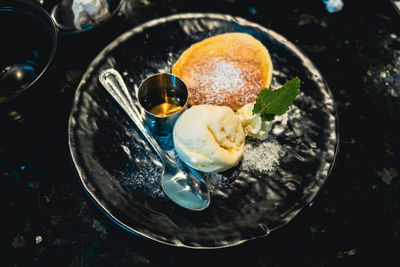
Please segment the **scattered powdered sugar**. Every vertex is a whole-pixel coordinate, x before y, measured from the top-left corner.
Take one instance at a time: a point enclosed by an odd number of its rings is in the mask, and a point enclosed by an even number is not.
[[[262,141],[247,137],[242,160],[239,164],[238,168],[231,177],[232,174],[222,173],[203,173],[203,176],[212,192],[223,195],[224,190],[235,178],[237,173],[248,173],[249,171],[266,172],[273,171],[278,164],[280,159],[281,146],[274,137],[270,136],[266,140]],[[125,167],[119,172],[119,176],[123,185],[129,187],[137,193],[154,198],[166,197],[160,184],[162,166],[157,157],[151,157],[146,153],[139,153],[132,157],[130,151],[133,147],[137,146],[141,147],[142,145],[134,143],[132,148],[128,146],[123,149],[127,154],[130,160],[126,162]],[[171,135],[163,139],[157,138],[160,145],[171,159],[177,160],[177,154],[171,146]]]
[[[136,163],[126,163],[125,168],[127,168],[119,173],[120,180],[124,186],[130,188],[130,190],[134,190],[138,195],[149,196],[153,198],[163,197],[164,195],[160,182],[161,176],[161,167],[158,162],[136,159]]]
[[[202,64],[197,65],[192,69],[191,74],[193,78],[188,86],[195,89],[191,95],[192,101],[195,103],[206,103],[220,105],[229,105],[230,102],[236,102],[241,105],[248,103],[254,100],[255,95],[260,89],[261,85],[261,81],[258,77],[259,73],[259,69],[254,69],[253,71],[244,73],[241,69],[249,69],[251,66],[247,63],[242,63],[242,68],[237,67],[232,60],[215,57]]]
[[[219,59],[215,59],[214,61],[210,61],[206,67],[201,69],[199,72],[198,68],[196,71],[201,74],[201,78],[198,82],[201,87],[206,88],[212,88],[215,94],[219,94],[223,91],[226,90],[230,91],[234,88],[243,88],[243,82],[241,78],[242,72],[239,68],[235,67],[233,64],[223,61]]]
[[[203,177],[205,180],[209,189],[210,190],[212,191],[216,189],[219,189],[228,182],[228,177],[227,177],[220,173],[205,173],[205,175]]]
[[[159,159],[146,140],[134,138],[132,142],[122,145],[122,149],[126,155],[126,161],[123,165],[123,168],[120,168],[118,172],[118,176],[121,182],[124,186],[129,188],[139,195],[152,197],[153,198],[162,198],[166,197],[161,186],[162,165]],[[177,156],[174,151],[172,141],[171,135],[166,136],[154,136],[159,145],[170,158],[175,160]]]
[[[279,162],[280,156],[281,146],[276,140],[276,139],[271,137],[262,142],[246,142],[243,155],[242,164],[241,168],[245,171],[253,170],[263,172],[272,171],[276,166]]]
[[[240,180],[245,176],[247,181],[251,179],[256,181],[256,177],[250,177],[252,172],[264,173],[273,171],[278,166],[281,156],[282,147],[275,138],[270,136],[266,140],[262,141],[252,138],[246,138],[246,143],[244,147],[244,151],[242,160],[233,172],[229,171],[220,173],[204,173],[204,178],[206,181],[210,191],[227,198],[226,192],[227,188],[233,185],[234,181]]]

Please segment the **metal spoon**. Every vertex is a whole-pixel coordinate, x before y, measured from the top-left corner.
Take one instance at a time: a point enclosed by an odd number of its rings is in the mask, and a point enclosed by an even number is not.
[[[142,118],[139,111],[133,101],[123,80],[121,75],[114,69],[109,69],[102,72],[99,77],[100,82],[132,120],[156,152],[160,159],[163,166],[163,170],[161,180],[161,184],[164,191],[169,198],[177,204],[185,208],[192,210],[202,210],[209,206],[210,200],[210,195],[206,183],[199,173],[180,161],[176,162],[167,157],[156,141],[148,132],[144,126]]]

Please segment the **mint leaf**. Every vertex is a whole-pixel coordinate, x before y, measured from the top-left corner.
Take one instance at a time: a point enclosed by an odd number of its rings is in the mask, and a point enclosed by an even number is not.
[[[287,82],[280,88],[275,90],[268,88],[262,89],[258,94],[254,106],[253,110],[253,114],[260,114],[261,119],[265,121],[269,121],[273,120],[275,115],[283,115],[287,111],[289,107],[293,102],[298,94],[300,93],[299,89],[301,80],[297,77],[296,77],[291,80]]]

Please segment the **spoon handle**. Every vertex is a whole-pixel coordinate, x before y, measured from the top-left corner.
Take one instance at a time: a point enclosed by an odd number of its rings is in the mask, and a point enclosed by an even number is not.
[[[100,82],[110,94],[124,110],[136,125],[158,155],[163,163],[169,162],[165,154],[159,145],[155,140],[148,132],[145,128],[143,122],[140,111],[139,111],[134,103],[124,82],[119,72],[114,69],[107,69],[102,72],[99,76]]]

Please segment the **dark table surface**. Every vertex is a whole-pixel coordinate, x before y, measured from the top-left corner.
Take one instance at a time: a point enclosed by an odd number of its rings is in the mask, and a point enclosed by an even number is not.
[[[322,1],[237,1],[233,0],[215,1],[175,1],[127,0],[116,18],[96,32],[69,38],[60,36],[54,81],[46,94],[27,99],[18,99],[0,112],[0,166],[2,207],[2,266],[177,266],[204,265],[212,263],[248,266],[365,266],[399,266],[400,235],[400,105],[400,17],[391,1],[356,1],[344,0],[344,9],[336,13],[328,13]],[[191,250],[165,246],[128,233],[112,222],[95,206],[82,189],[70,160],[67,139],[68,118],[74,94],[80,80],[90,62],[107,44],[126,30],[152,19],[183,12],[213,12],[242,17],[278,32],[299,46],[311,59],[325,76],[335,98],[339,117],[340,149],[333,172],[310,207],[305,208],[290,222],[264,238],[250,241],[235,247],[216,250]],[[39,1],[45,5],[49,0]]]

